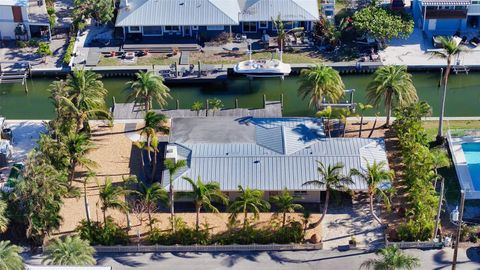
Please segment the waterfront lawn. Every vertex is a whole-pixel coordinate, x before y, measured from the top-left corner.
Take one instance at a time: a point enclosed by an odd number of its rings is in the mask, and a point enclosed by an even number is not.
[[[476,120],[447,120],[449,121],[444,121],[444,125],[443,129],[445,134],[449,129],[480,129],[480,121]],[[438,129],[438,121],[423,121],[423,125],[427,133],[428,137],[430,141],[434,141],[436,137]]]
[[[108,57],[100,56],[99,62],[96,66],[115,66],[122,65],[129,66],[136,65],[140,66],[161,65],[170,65],[179,61],[179,55],[175,56],[169,57],[165,54],[150,53],[146,56],[138,57],[136,63],[127,63],[123,62],[120,58],[116,57]]]

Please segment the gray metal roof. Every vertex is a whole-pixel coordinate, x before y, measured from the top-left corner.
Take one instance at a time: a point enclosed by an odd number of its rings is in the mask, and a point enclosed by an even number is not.
[[[471,0],[422,0],[422,6],[466,6],[471,5]]]
[[[240,17],[240,21],[271,21],[273,17],[275,19],[279,14],[283,21],[315,21],[319,19],[319,9],[317,0],[238,0],[241,12]]]
[[[184,176],[195,178],[199,176],[206,182],[213,181],[219,182],[223,191],[236,191],[239,184],[245,187],[267,190],[281,190],[286,187],[290,190],[319,190],[314,186],[301,186],[306,181],[318,179],[317,161],[332,165],[341,162],[345,167],[342,173],[347,174],[353,167],[360,170],[366,168],[366,162],[381,161],[387,162],[385,147],[383,139],[344,138],[324,138],[320,125],[314,127],[312,123],[318,123],[317,119],[306,118],[250,119],[247,124],[238,122],[233,119],[225,118],[220,120],[216,128],[208,124],[208,130],[218,131],[223,129],[227,119],[239,127],[245,126],[253,128],[262,132],[266,129],[279,130],[290,134],[290,138],[286,140],[281,136],[271,137],[269,143],[262,144],[257,141],[240,143],[230,142],[223,142],[222,136],[212,136],[209,141],[198,142],[177,136],[176,132],[182,124],[203,126],[207,122],[197,118],[196,122],[173,119],[171,142],[177,145],[179,158],[188,160],[188,167],[184,169],[175,176],[174,188],[178,191],[186,191],[190,189],[189,184],[180,178]],[[366,183],[355,177],[354,184],[349,187],[353,190],[363,190],[367,189]],[[311,126],[306,132],[294,132],[300,126]],[[168,172],[164,170],[163,179],[168,179]],[[182,138],[183,142],[176,142],[177,138]],[[309,134],[308,140],[305,139],[305,134]],[[164,180],[164,185],[168,188],[168,184]],[[193,131],[197,129],[190,127]]]
[[[123,0],[120,7],[116,22],[116,26],[152,26],[173,25],[178,26],[195,25],[199,26],[218,25],[235,25],[239,24],[238,15],[240,11],[237,0]],[[127,7],[127,1],[130,6]]]

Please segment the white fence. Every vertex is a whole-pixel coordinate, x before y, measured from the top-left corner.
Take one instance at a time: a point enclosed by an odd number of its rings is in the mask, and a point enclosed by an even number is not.
[[[128,246],[93,246],[97,253],[146,253],[169,252],[215,252],[248,251],[283,251],[306,250],[321,250],[323,246],[322,242],[317,244],[270,244],[262,245],[258,244],[244,245],[195,245],[185,246],[175,245],[171,246],[157,245],[145,246],[141,245],[135,246],[132,245]]]

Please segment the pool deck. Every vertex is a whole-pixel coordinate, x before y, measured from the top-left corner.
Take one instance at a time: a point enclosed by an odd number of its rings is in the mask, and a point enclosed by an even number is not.
[[[468,168],[468,166],[462,146],[463,143],[480,143],[480,136],[470,136],[470,135],[458,137],[451,135],[451,131],[449,131],[447,136],[450,150],[454,164],[461,189],[465,191],[465,199],[480,199],[480,191],[476,190],[474,186],[472,177]],[[480,181],[480,179],[477,180]]]

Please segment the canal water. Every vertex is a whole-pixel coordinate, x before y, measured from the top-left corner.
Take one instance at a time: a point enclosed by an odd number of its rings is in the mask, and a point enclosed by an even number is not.
[[[181,108],[190,108],[193,102],[198,100],[203,101],[209,98],[217,97],[224,102],[225,107],[233,107],[236,98],[238,98],[240,107],[250,108],[261,107],[264,93],[268,100],[279,100],[282,93],[284,97],[284,116],[306,116],[311,115],[315,112],[308,107],[308,101],[297,97],[298,77],[288,77],[283,81],[276,79],[255,79],[251,81],[245,78],[234,78],[224,81],[206,84],[190,85],[170,85],[172,99],[169,103],[168,108],[174,108],[178,98]],[[10,119],[51,119],[54,113],[52,103],[48,98],[49,94],[47,90],[53,79],[40,78],[28,79],[28,86],[29,92],[25,93],[24,86],[17,84],[0,84],[0,114]],[[446,109],[446,116],[480,116],[480,73],[469,73],[471,74],[452,75],[450,78]],[[432,72],[428,73],[413,73],[413,79],[420,99],[428,102],[433,108],[433,116],[438,115],[439,110],[440,92],[438,88],[439,72]],[[362,75],[343,75],[342,78],[347,88],[355,88],[354,102],[366,102],[365,95],[365,89],[372,75]],[[111,105],[113,96],[118,103],[125,102],[125,83],[132,78],[106,78],[102,80],[109,93],[107,99],[108,104]],[[381,106],[375,109],[383,114],[383,107]],[[372,110],[367,114],[372,116],[376,110]]]

